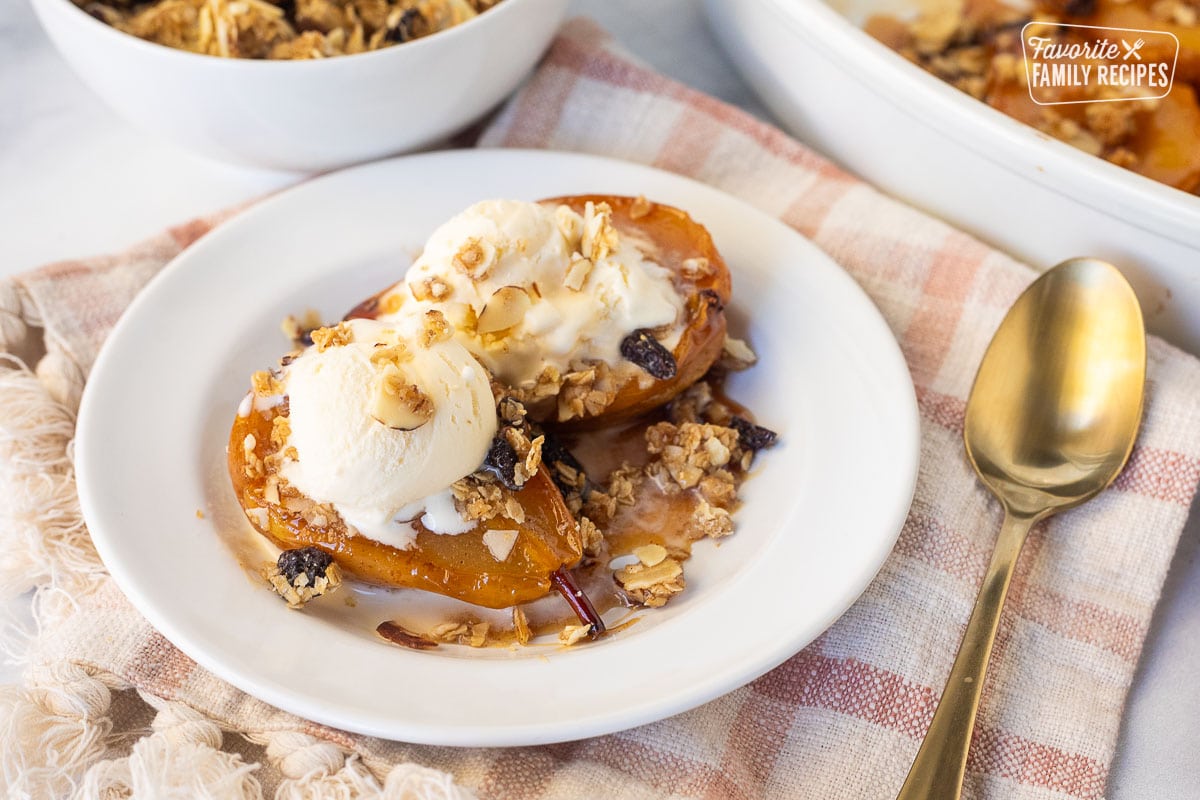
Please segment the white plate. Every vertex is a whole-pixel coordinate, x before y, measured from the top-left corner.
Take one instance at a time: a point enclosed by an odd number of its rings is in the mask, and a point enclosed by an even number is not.
[[[97,549],[126,595],[159,631],[201,665],[249,693],[295,714],[348,730],[419,743],[494,746],[562,741],[611,732],[679,713],[737,688],[785,660],[829,626],[859,596],[892,548],[908,508],[918,469],[918,423],[914,393],[901,353],[883,319],[852,279],[802,236],[742,202],[694,181],[641,166],[581,155],[506,150],[439,152],[376,163],[319,178],[262,203],[197,242],[154,279],[121,319],[95,364],[80,411],[76,450],[80,499]],[[273,363],[286,347],[277,327],[282,316],[312,305],[330,319],[399,277],[431,229],[475,200],[493,197],[537,198],[583,192],[639,194],[684,208],[709,228],[734,274],[733,326],[748,334],[761,363],[732,382],[730,392],[781,434],[781,444],[759,456],[733,535],[719,544],[701,543],[687,566],[688,589],[667,607],[599,644],[570,648],[410,651],[385,643],[371,632],[394,595],[377,594],[354,610],[331,598],[300,613],[290,610],[241,566],[233,551],[256,546],[223,473],[228,427],[252,371]]]

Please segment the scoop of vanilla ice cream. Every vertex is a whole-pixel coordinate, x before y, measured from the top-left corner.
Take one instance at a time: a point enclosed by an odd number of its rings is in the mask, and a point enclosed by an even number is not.
[[[333,505],[346,522],[363,534],[403,547],[416,535],[407,527],[395,528],[397,518],[409,519],[422,513],[425,505],[438,508],[444,518],[446,490],[453,482],[475,471],[483,462],[498,426],[488,376],[467,350],[453,339],[421,346],[419,320],[411,319],[385,324],[370,320],[350,320],[341,329],[350,333],[350,343],[310,347],[286,366],[283,378],[290,408],[288,445],[295,447],[297,458],[283,462],[280,475],[308,498]],[[401,431],[379,421],[379,394],[386,372],[399,369],[402,384],[415,386],[431,406],[423,407],[427,420],[414,429]],[[404,355],[390,360],[381,357],[387,346],[399,341]],[[444,523],[454,529],[458,521]]]
[[[671,272],[648,258],[646,243],[614,231],[606,209],[593,207],[583,216],[565,206],[553,207],[513,200],[491,200],[475,204],[437,228],[404,278],[416,303],[406,303],[397,314],[410,315],[437,306],[455,327],[457,339],[501,380],[516,387],[533,381],[549,366],[563,374],[575,363],[587,361],[621,362],[620,342],[635,329],[668,326],[683,320],[683,300],[675,288]],[[662,342],[670,349],[677,342],[682,326]]]

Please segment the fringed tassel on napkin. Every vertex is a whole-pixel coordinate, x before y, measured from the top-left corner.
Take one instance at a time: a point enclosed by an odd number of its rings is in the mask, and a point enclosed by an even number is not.
[[[282,774],[283,780],[276,789],[276,800],[424,800],[474,800],[475,795],[457,786],[451,776],[441,771],[412,764],[399,764],[391,769],[382,785],[373,770],[358,758],[332,743],[298,731],[267,731],[246,735],[250,741],[265,746],[267,758]]]
[[[28,688],[0,686],[0,777],[7,797],[55,798],[68,797],[86,768],[105,754],[113,722],[109,716],[111,701],[110,687],[78,665],[64,664],[30,678]]]
[[[22,311],[23,305],[19,291],[11,281],[1,281],[0,286],[0,352],[19,354],[27,352],[30,344],[31,330]]]
[[[53,624],[58,615],[71,612],[74,599],[95,588],[105,577],[104,568],[91,543],[79,509],[70,450],[75,421],[73,412],[51,397],[39,377],[16,358],[0,353],[0,456],[0,477],[10,489],[0,506],[0,592],[5,598],[19,595],[39,585],[50,585],[59,597],[42,597],[38,609],[50,617],[40,617],[43,624]]]
[[[476,795],[457,785],[452,776],[446,773],[412,763],[400,763],[393,767],[387,776],[381,800],[475,800]]]
[[[281,772],[283,779],[276,791],[276,800],[316,800],[327,797],[339,800],[352,798],[379,797],[381,786],[373,774],[355,757],[348,758],[346,752],[336,745],[299,731],[273,731],[247,735],[248,740],[265,746],[267,759]]]
[[[267,759],[285,776],[275,792],[276,800],[434,800],[472,800],[475,796],[456,786],[451,776],[440,771],[411,764],[401,764],[392,768],[382,786],[372,771],[355,755],[350,754],[331,742],[298,731],[274,731],[246,735],[250,741],[266,746]]]
[[[135,742],[126,757],[110,758],[112,722],[110,710],[111,686],[78,665],[66,664],[27,675],[28,688],[0,686],[0,795],[24,797],[72,797],[77,800],[143,797],[159,800],[262,800],[262,788],[254,773],[260,767],[222,749],[223,735],[217,724],[190,707],[142,694],[143,699],[157,710],[150,735]],[[37,327],[11,283],[0,282],[0,483],[14,489],[0,506],[0,600],[35,589],[34,616],[39,626],[52,629],[76,609],[76,602],[109,578],[90,541],[76,495],[71,449],[76,413],[85,378],[79,367],[49,340],[34,372],[15,353],[37,353]],[[449,774],[409,764],[397,765],[382,782],[365,764],[336,745],[298,731],[278,731],[249,738],[267,747],[267,757],[284,776],[274,795],[280,800],[470,800],[474,796],[456,787]],[[15,624],[2,625],[0,651],[22,652],[31,634]]]
[[[98,762],[87,771],[74,800],[107,800],[111,798],[154,798],[158,800],[263,800],[262,788],[253,773],[259,765],[244,763],[240,755],[222,751],[223,736],[219,727],[205,716],[182,704],[163,700],[141,692],[144,700],[159,711],[152,723],[153,734],[134,743],[129,757]]]

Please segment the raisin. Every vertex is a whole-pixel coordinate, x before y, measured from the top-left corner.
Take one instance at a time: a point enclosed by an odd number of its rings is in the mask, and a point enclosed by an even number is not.
[[[541,458],[543,463],[551,467],[550,476],[564,496],[579,490],[579,488],[566,482],[556,467],[560,464],[565,465],[583,477],[587,486],[587,478],[583,466],[556,436],[543,430],[542,434],[544,438],[541,450]]]
[[[778,438],[776,433],[764,427],[757,425],[742,417],[736,415],[731,418],[730,427],[737,431],[739,443],[744,447],[752,451],[756,451],[773,445]]]
[[[305,547],[297,549],[286,550],[281,553],[277,561],[277,567],[289,584],[294,584],[296,578],[301,574],[307,575],[308,581],[307,585],[312,586],[318,578],[325,577],[327,569],[333,560],[330,555],[314,547]]]
[[[495,476],[507,489],[515,491],[521,488],[516,482],[515,471],[518,459],[515,449],[500,432],[494,439],[484,461],[483,468]]]
[[[637,329],[622,340],[620,350],[623,357],[640,367],[657,379],[668,380],[675,376],[677,368],[675,360],[671,352],[653,337],[648,329]]]
[[[418,37],[417,27],[419,22],[425,22],[417,9],[410,8],[403,12],[394,28],[388,28],[385,33],[384,40],[390,42],[401,43],[406,42]]]

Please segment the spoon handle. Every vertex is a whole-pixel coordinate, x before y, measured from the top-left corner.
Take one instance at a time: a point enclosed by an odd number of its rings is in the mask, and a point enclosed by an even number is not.
[[[1037,517],[1007,511],[995,549],[946,686],[926,735],[897,800],[957,800],[960,796],[970,742],[985,677],[1002,609],[1016,562],[1027,534]]]

